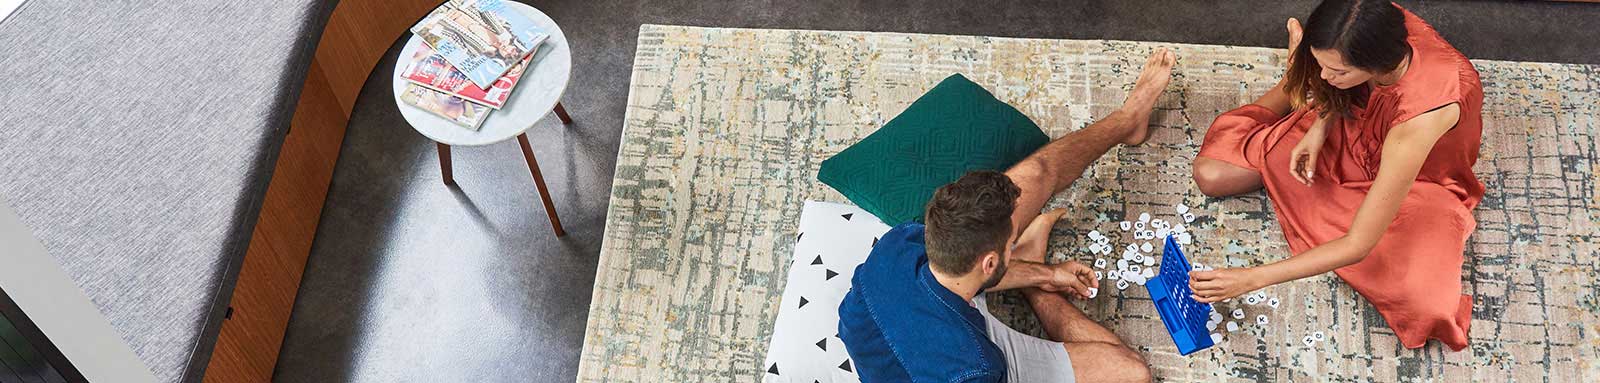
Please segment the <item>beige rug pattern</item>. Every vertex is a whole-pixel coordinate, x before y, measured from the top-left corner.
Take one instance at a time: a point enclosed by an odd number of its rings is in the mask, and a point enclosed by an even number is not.
[[[645,25],[640,32],[623,135],[581,361],[578,381],[760,382],[770,329],[776,313],[803,200],[849,201],[815,179],[820,162],[874,131],[943,77],[960,72],[1031,117],[1054,138],[1110,112],[1125,97],[1145,56],[1155,47],[1175,48],[1179,56],[1175,77],[1153,118],[1154,136],[1145,146],[1115,149],[1051,204],[1075,209],[1055,231],[1052,247],[1070,258],[1091,261],[1084,234],[1093,229],[1114,233],[1117,222],[1142,211],[1170,218],[1173,204],[1184,203],[1196,209],[1194,260],[1214,266],[1257,265],[1287,256],[1287,249],[1264,194],[1222,199],[1206,198],[1193,188],[1189,165],[1212,118],[1268,89],[1282,71],[1282,49],[1113,41],[1050,40],[882,33],[727,29]],[[1404,350],[1371,306],[1331,274],[1265,289],[1285,303],[1276,310],[1236,303],[1225,306],[1272,317],[1269,326],[1246,325],[1215,348],[1186,357],[1177,355],[1142,288],[1106,292],[1081,306],[1139,349],[1162,381],[1600,381],[1600,235],[1595,234],[1600,220],[1600,73],[1588,66],[1475,60],[1486,88],[1484,149],[1476,171],[1489,188],[1463,271],[1467,292],[1474,295],[1472,346],[1454,353],[1435,342],[1420,350]],[[1009,306],[999,311],[1018,328],[1038,334],[1037,324],[1015,296],[999,293],[990,300]],[[1319,329],[1328,335],[1327,342],[1307,348],[1300,337]]]

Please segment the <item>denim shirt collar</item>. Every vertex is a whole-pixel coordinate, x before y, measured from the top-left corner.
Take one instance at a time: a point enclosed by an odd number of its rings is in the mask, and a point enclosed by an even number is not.
[[[973,307],[973,303],[964,299],[940,283],[932,272],[928,262],[925,257],[918,266],[918,282],[947,305],[955,309],[968,323],[981,331],[987,331],[982,315]],[[983,294],[984,290],[980,289],[977,294]],[[960,309],[962,307],[967,309]]]

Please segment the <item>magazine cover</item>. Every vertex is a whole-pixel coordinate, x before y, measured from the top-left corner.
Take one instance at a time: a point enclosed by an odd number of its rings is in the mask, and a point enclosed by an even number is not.
[[[416,84],[464,98],[470,101],[497,109],[501,108],[505,103],[533,56],[529,56],[512,68],[503,76],[495,80],[489,89],[480,88],[452,66],[440,55],[424,45],[419,48],[409,64],[402,71],[402,77]]]
[[[462,98],[427,88],[413,83],[409,83],[401,97],[403,102],[442,117],[464,127],[476,131],[491,110],[487,107],[469,102]]]
[[[486,89],[492,86],[494,81],[536,50],[539,44],[547,37],[546,33],[525,16],[506,6],[502,0],[450,0],[436,9],[411,29],[442,57],[480,88]]]

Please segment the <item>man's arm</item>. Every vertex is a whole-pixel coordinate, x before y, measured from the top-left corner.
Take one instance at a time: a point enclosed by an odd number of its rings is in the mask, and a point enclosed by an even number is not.
[[[1092,268],[1075,261],[1070,261],[1051,265],[1027,261],[1014,260],[1008,264],[1008,272],[997,285],[989,289],[989,291],[999,291],[1018,288],[1038,288],[1043,291],[1069,294],[1087,299],[1089,296],[1087,288],[1098,288],[1098,280],[1094,280]]]
[[[1030,261],[1012,260],[1007,266],[1008,270],[999,283],[987,291],[1000,291],[1028,287],[1037,287],[1047,284],[1054,278],[1054,272],[1049,265]]]
[[[1044,263],[1050,231],[1061,216],[1068,212],[1064,209],[1057,209],[1035,216],[1020,233],[1010,250],[1006,273],[998,284],[990,289],[996,291],[1016,288],[1035,287],[1054,292],[1066,292],[1087,297],[1087,287],[1098,287],[1098,281],[1092,277],[1093,270],[1077,262],[1067,262],[1052,265]]]

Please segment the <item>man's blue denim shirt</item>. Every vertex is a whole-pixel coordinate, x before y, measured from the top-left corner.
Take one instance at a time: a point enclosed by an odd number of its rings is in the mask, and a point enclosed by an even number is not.
[[[938,283],[930,269],[924,246],[924,225],[916,223],[905,223],[894,228],[880,238],[865,262],[856,269],[850,290],[840,304],[838,332],[863,382],[999,382],[1005,380],[1007,366],[999,348],[989,340],[984,318],[971,304]]]

